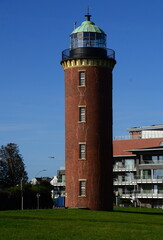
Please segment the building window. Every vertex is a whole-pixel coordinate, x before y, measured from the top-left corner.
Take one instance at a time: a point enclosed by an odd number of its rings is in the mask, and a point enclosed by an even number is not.
[[[152,173],[151,174],[151,169],[143,169],[142,172],[142,178],[145,179],[151,179]]]
[[[153,178],[156,179],[163,179],[163,169],[153,169]]]
[[[86,196],[86,180],[85,179],[83,180],[79,180],[79,196]]]
[[[86,107],[84,106],[80,107],[79,108],[79,121],[82,122],[86,122]]]
[[[79,86],[85,86],[85,73],[86,72],[83,71],[79,72]]]
[[[143,155],[143,164],[163,164],[163,155]]]
[[[79,143],[79,159],[86,159],[86,143]]]

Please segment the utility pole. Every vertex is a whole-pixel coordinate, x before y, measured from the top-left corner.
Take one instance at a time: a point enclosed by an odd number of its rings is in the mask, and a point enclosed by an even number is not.
[[[22,178],[20,184],[21,182],[20,186],[21,184],[21,210],[25,209],[24,208],[23,203],[24,205],[23,194],[23,180]]]

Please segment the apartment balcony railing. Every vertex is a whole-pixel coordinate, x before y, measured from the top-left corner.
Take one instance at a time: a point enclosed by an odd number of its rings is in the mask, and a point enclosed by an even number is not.
[[[133,200],[145,198],[143,199],[163,199],[163,193],[155,193],[153,192],[149,193],[143,192],[135,193],[128,192],[120,194],[120,196],[119,197],[123,199],[131,199]]]
[[[160,134],[153,136],[142,136],[141,134],[139,135],[133,135],[119,136],[115,136],[114,135],[113,140],[122,140],[137,139],[142,139],[157,138],[162,138],[162,136],[158,135]]]
[[[139,178],[136,180],[137,184],[141,184],[154,183],[152,184],[161,183],[159,184],[163,183],[163,179],[161,178]]]
[[[136,185],[137,184],[136,179],[113,179],[113,185],[115,186],[122,185],[126,186],[124,185]]]
[[[65,181],[63,182],[57,182],[52,185],[56,187],[65,186]]]
[[[124,193],[120,195],[120,198],[125,199],[132,199],[132,194],[128,193]]]
[[[158,176],[155,178],[150,177],[146,178],[145,177],[135,176],[135,178],[125,178],[125,177],[121,179],[117,178],[114,178],[113,181],[113,185],[115,186],[122,185],[122,186],[126,185],[130,185],[145,184],[163,184],[163,178],[162,176]]]
[[[116,164],[113,168],[113,172],[125,172],[136,171],[136,167],[132,166],[117,166]]]
[[[163,193],[148,193],[140,192],[142,193],[137,193],[136,196],[137,199],[142,198],[150,198],[159,199],[163,199]]]
[[[132,135],[128,135],[124,136],[117,136],[113,137],[113,140],[123,140],[136,139],[140,139],[143,137],[140,135],[136,135],[130,136]]]

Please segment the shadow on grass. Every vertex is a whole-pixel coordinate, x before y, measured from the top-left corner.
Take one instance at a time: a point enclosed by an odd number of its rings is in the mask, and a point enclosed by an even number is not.
[[[163,212],[163,210],[159,210],[157,211],[162,211],[162,212],[155,212],[153,209],[149,210],[151,209],[145,210],[147,209],[136,208],[135,210],[133,209],[128,209],[124,208],[126,209],[120,208],[121,209],[117,208],[119,209],[114,209],[114,212],[125,213],[141,214],[152,215],[158,215],[163,216]]]

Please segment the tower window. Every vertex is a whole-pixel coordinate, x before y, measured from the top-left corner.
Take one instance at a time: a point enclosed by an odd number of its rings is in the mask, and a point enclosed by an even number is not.
[[[83,71],[79,72],[79,86],[85,86],[85,73],[86,72]]]
[[[80,107],[79,108],[79,121],[82,122],[86,122],[86,107],[84,106]]]
[[[79,143],[79,159],[86,159],[86,143]]]
[[[84,179],[80,180],[79,181],[79,196],[86,196],[86,180]]]

